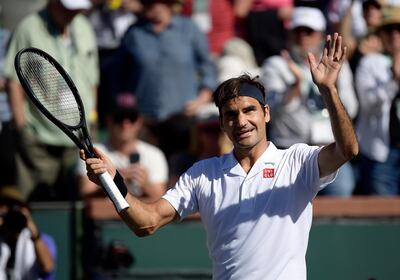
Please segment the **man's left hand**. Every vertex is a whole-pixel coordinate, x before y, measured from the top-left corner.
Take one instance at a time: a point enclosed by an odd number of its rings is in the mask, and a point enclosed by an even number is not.
[[[308,59],[310,64],[310,68],[313,80],[320,90],[323,95],[326,89],[330,89],[336,86],[336,84],[340,70],[346,58],[347,50],[346,46],[342,47],[342,37],[338,33],[334,33],[333,39],[331,35],[327,35],[326,43],[321,60],[317,65],[317,63],[314,55],[310,53],[308,55]]]

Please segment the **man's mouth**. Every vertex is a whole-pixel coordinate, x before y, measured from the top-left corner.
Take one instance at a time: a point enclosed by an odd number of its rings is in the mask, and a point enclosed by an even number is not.
[[[250,136],[253,130],[254,129],[244,129],[246,130],[242,130],[236,133],[236,136],[239,138],[245,138]]]

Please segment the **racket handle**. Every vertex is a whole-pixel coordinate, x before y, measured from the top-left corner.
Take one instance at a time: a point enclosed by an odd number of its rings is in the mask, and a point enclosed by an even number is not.
[[[119,214],[123,209],[125,209],[129,207],[129,205],[121,193],[116,185],[108,172],[106,172],[99,175],[99,179],[101,182],[103,187],[112,201],[116,208]]]

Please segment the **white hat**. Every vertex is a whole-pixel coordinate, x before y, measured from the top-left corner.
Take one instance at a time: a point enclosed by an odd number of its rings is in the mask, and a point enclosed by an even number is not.
[[[304,7],[296,7],[293,12],[292,20],[290,26],[292,30],[298,27],[307,27],[312,29],[316,31],[325,31],[326,27],[326,20],[322,12],[318,8]]]
[[[65,8],[69,10],[82,10],[89,9],[92,5],[90,0],[60,0],[60,1]]]

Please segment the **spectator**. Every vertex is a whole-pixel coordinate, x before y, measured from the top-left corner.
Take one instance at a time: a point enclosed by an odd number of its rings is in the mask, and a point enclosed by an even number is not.
[[[17,184],[24,198],[31,196],[30,200],[62,200],[69,199],[73,194],[68,192],[73,189],[71,179],[77,161],[76,148],[70,139],[51,123],[29,102],[25,100],[23,89],[18,80],[14,68],[14,59],[17,52],[21,49],[27,47],[36,47],[44,50],[54,57],[67,71],[75,83],[83,100],[90,125],[95,122],[96,87],[98,83],[98,61],[95,37],[92,29],[85,17],[79,13],[91,6],[90,0],[50,0],[44,9],[28,16],[20,23],[13,35],[7,54],[5,68],[5,75],[8,80],[8,91],[14,123],[18,134],[18,142],[17,169],[18,179]]]
[[[257,63],[261,66],[264,60],[270,56],[279,54],[282,49],[286,48],[287,36],[287,30],[286,25],[292,16],[293,0],[282,0],[278,1],[274,0],[251,0],[252,3],[250,11],[247,16],[246,23],[246,37],[254,51]]]
[[[247,14],[248,8],[251,5],[249,0],[221,0],[217,1],[199,0],[188,0],[184,2],[184,6],[183,13],[186,15],[190,15],[192,19],[207,36],[211,53],[215,58],[220,56],[226,42],[242,34],[242,26],[243,17]]]
[[[360,1],[353,1],[338,25],[339,32],[343,34],[344,43],[348,46],[348,56],[353,73],[354,72],[362,56],[374,52],[381,52],[383,47],[379,36],[376,32],[377,28],[380,26],[382,18],[381,11],[382,1],[376,0],[366,0],[362,2],[362,16],[361,21],[365,22],[365,31],[361,34],[353,34],[352,27],[352,22],[354,7],[360,5]]]
[[[397,143],[394,142],[394,134],[392,140],[390,133],[390,113],[391,107],[396,106],[395,96],[399,92],[400,70],[400,7],[384,6],[382,9],[383,16],[381,25],[379,31],[385,52],[369,54],[362,58],[356,72],[356,84],[360,102],[360,112],[357,124],[357,131],[360,142],[360,155],[359,159],[360,173],[360,184],[362,189],[362,193],[368,194],[391,195],[400,195],[400,149]]]
[[[366,23],[363,16],[362,6],[363,0],[330,0],[328,7],[327,15],[330,28],[334,30],[340,30],[341,25],[345,24],[350,30],[346,30],[346,32],[350,32],[356,38],[361,38],[367,34],[367,28]],[[347,21],[346,23],[342,23],[343,20]],[[353,48],[349,45],[350,49]]]
[[[214,68],[210,58],[205,37],[191,20],[173,13],[172,6],[176,0],[142,0],[143,8],[143,16],[126,33],[122,41],[122,50],[127,57],[131,67],[128,75],[132,91],[137,97],[139,109],[143,116],[148,120],[152,120],[156,122],[164,120],[177,113],[183,113],[188,116],[193,116],[199,106],[211,101],[211,92],[215,85]]]
[[[92,0],[95,4],[88,14],[89,20],[93,26],[94,31],[96,35],[97,42],[100,52],[105,51],[103,52],[111,51],[118,48],[120,44],[120,41],[124,34],[131,24],[133,24],[136,20],[135,14],[141,10],[141,5],[139,0],[127,0],[119,1],[96,0]],[[116,5],[113,3],[115,2],[119,3]]]
[[[96,37],[97,45],[99,53],[100,75],[100,82],[98,92],[98,100],[97,107],[99,120],[99,124],[102,128],[104,125],[104,114],[107,109],[107,102],[109,87],[112,86],[112,74],[113,68],[111,66],[114,58],[120,45],[121,40],[126,31],[137,19],[135,14],[139,12],[142,8],[139,0],[123,0],[119,1],[97,0],[92,0],[93,6],[88,15],[89,20],[94,30]]]
[[[0,279],[42,279],[46,280],[55,279],[55,264],[56,248],[55,243],[52,237],[46,234],[40,232],[32,217],[28,206],[24,201],[15,186],[3,186],[0,190],[0,217],[1,221],[0,232]]]
[[[175,153],[179,148],[176,144],[168,142],[171,134],[182,129],[187,130],[190,122],[190,117],[194,115],[199,107],[210,102],[212,91],[216,83],[215,70],[208,51],[207,41],[204,35],[191,20],[182,16],[175,14],[173,10],[176,0],[141,0],[143,7],[143,12],[137,23],[129,28],[124,37],[121,44],[120,61],[129,68],[120,68],[116,76],[123,77],[128,84],[126,88],[118,88],[119,92],[127,90],[134,93],[137,98],[139,110],[144,119],[145,123],[141,138],[160,146],[168,158],[171,153]],[[170,128],[165,133],[165,127]],[[116,81],[117,85],[122,84]],[[163,144],[168,143],[172,145]]]
[[[323,39],[326,25],[326,21],[321,11],[317,8],[303,7],[295,7],[291,24],[289,51],[269,58],[264,63],[262,69],[262,79],[267,88],[273,119],[271,123],[271,139],[280,147],[287,147],[299,142],[304,142],[314,145],[325,145],[334,139],[330,125],[329,116],[318,90],[314,85],[308,69],[307,54],[310,52],[317,56],[321,56],[323,47],[320,43]],[[353,77],[349,65],[345,62],[339,75],[338,86],[342,101],[349,115],[354,118],[356,114],[358,105],[353,85]],[[336,181],[322,192],[337,195],[347,196],[351,195],[355,186],[354,174],[349,162],[341,167]]]
[[[134,96],[128,93],[124,93],[116,96],[106,115],[106,127],[109,134],[106,144],[98,143],[95,145],[112,158],[121,174],[124,178],[130,192],[134,195],[146,201],[154,201],[160,198],[166,191],[168,176],[168,166],[164,154],[156,147],[138,139],[138,136],[143,124],[143,120],[138,113]],[[104,192],[87,178],[84,164],[81,162],[79,169],[80,192],[84,198],[88,198],[96,196],[104,196]]]

